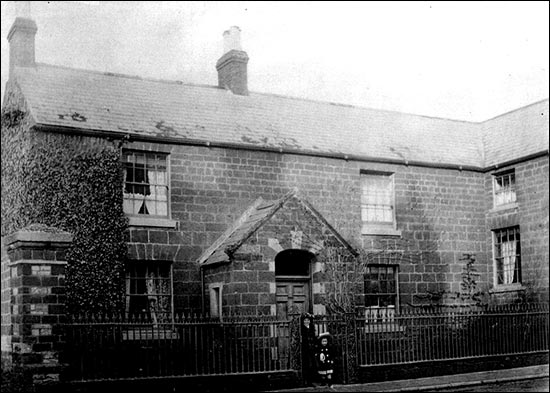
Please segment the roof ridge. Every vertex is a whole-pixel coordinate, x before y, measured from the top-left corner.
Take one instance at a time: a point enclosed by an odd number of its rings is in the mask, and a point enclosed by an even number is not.
[[[496,119],[503,116],[509,115],[509,114],[523,110],[529,107],[537,105],[550,100],[549,98],[545,98],[529,104],[528,104],[518,108],[513,109],[493,117],[485,120],[479,123],[479,124],[483,124]]]
[[[314,103],[327,104],[335,106],[339,106],[356,109],[390,113],[394,113],[411,116],[431,119],[442,120],[460,123],[476,124],[480,124],[480,122],[466,120],[456,119],[425,115],[393,110],[354,105],[328,101],[319,100],[308,98],[292,96],[283,95],[274,93],[256,92],[251,92],[251,94],[258,95],[270,96],[282,98],[299,101],[314,102]]]
[[[186,82],[179,80],[173,80],[138,76],[140,75],[135,75],[119,73],[108,71],[103,71],[80,68],[64,66],[62,65],[50,64],[37,62],[36,65],[43,67],[55,68],[73,71],[113,77],[138,80],[168,84],[182,85],[185,86],[201,87],[217,89],[222,90],[226,90],[220,87],[212,85],[201,84],[197,84]],[[19,68],[34,68],[32,67],[16,67]]]
[[[316,100],[316,99],[271,93],[251,91],[249,95],[256,95],[274,97],[291,100],[316,103],[370,111],[381,112],[405,115],[423,118],[448,121],[459,123],[476,124],[481,123],[473,121],[432,116],[394,110],[375,108],[342,103],[330,101]],[[171,80],[118,73],[107,71],[102,71],[79,68],[37,62],[36,65],[41,66],[68,70],[122,78],[154,82],[187,86],[208,88],[226,91],[226,89],[215,85],[199,84],[195,84],[178,80]],[[21,68],[31,68],[29,67],[18,67]]]
[[[294,188],[282,197],[276,200],[270,201],[263,201],[270,203],[266,208],[265,216],[258,220],[252,227],[247,236],[240,239],[235,243],[228,245],[225,250],[226,254],[231,254],[233,253],[244,244],[245,241],[251,236],[283,206],[291,197],[295,196],[295,190]],[[254,207],[257,211],[261,204],[261,203]],[[237,227],[238,229],[242,224],[241,222]],[[248,215],[251,216],[252,214]]]

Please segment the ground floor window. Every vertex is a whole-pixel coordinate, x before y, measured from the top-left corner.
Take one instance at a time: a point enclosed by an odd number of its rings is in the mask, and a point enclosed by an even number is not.
[[[171,318],[172,310],[172,283],[171,264],[166,262],[156,261],[152,262],[134,262],[128,265],[126,271],[126,313],[131,318],[146,318],[154,323],[167,321]]]
[[[519,227],[513,227],[509,228],[501,229],[493,231],[494,251],[495,285],[503,285],[517,283],[521,283],[521,262],[520,239],[520,232]]]
[[[398,281],[397,277],[398,265],[369,265],[366,270],[364,285],[365,297],[366,315],[367,319],[375,321],[382,321],[393,318],[398,304]]]

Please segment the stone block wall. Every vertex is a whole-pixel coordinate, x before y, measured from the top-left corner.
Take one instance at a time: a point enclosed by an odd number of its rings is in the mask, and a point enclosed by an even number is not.
[[[253,247],[245,246],[243,250],[235,254],[231,262],[204,268],[205,276],[205,296],[208,313],[210,300],[213,295],[211,290],[212,286],[220,288],[222,305],[221,306],[222,315],[236,314],[241,315],[275,315],[275,272],[271,265],[259,251],[259,246],[254,252]]]
[[[9,279],[7,274],[3,274],[3,290],[9,293],[9,298],[5,295],[2,300],[2,356],[9,362],[20,365],[31,371],[32,377],[37,384],[58,380],[61,367],[59,356],[64,344],[62,325],[65,321],[65,284],[66,250],[72,241],[72,234],[49,228],[37,230],[27,228],[7,236],[2,240],[7,257],[2,259],[2,272],[9,271]]]
[[[11,288],[10,283],[11,273],[8,253],[4,243],[4,237],[2,237],[0,246],[1,252],[1,267],[0,271],[1,283],[1,301],[0,305],[1,315],[1,347],[2,361],[10,364],[12,360],[11,355],[12,329],[12,324],[11,317],[12,313],[11,302]]]
[[[414,295],[442,291],[459,292],[464,263],[461,259],[465,253],[475,254],[480,289],[487,290],[492,283],[491,252],[488,243],[486,174],[472,171],[377,163],[246,150],[213,148],[204,146],[173,145],[133,142],[125,147],[149,151],[163,151],[169,153],[170,173],[171,217],[177,224],[177,229],[134,227],[130,229],[131,255],[135,259],[165,252],[174,257],[174,300],[176,309],[200,308],[200,277],[196,259],[208,247],[259,197],[269,200],[277,199],[295,187],[327,220],[350,243],[369,252],[391,248],[401,251],[399,256],[381,263],[399,263],[399,279],[402,304],[419,302]],[[401,236],[371,236],[361,233],[360,198],[361,170],[394,172],[397,229]]]
[[[524,299],[531,301],[548,301],[549,261],[549,163],[548,155],[531,160],[495,169],[486,175],[485,184],[486,208],[486,245],[489,258],[488,269],[492,291],[492,300],[498,303],[508,303]],[[493,279],[494,267],[492,259],[493,236],[492,231],[519,225],[520,232],[522,283],[521,287],[494,288]],[[517,203],[506,209],[493,208],[493,174],[502,172],[513,169],[515,174]]]
[[[140,261],[168,261],[172,263],[174,302],[174,308],[177,313],[197,312],[200,307],[200,275],[198,267],[195,261],[203,250],[194,243],[193,235],[188,232],[180,231],[176,228],[170,228],[139,226],[131,226],[129,230],[128,255],[129,263]]]

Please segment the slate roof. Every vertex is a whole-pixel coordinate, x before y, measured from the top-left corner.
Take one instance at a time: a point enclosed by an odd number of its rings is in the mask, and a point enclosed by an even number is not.
[[[298,196],[297,190],[292,190],[280,199],[273,201],[266,201],[259,197],[238,219],[199,257],[198,262],[201,265],[211,265],[230,261],[230,256],[283,206],[289,199],[294,198],[311,213],[313,217],[332,232],[332,233],[352,254],[357,255],[357,251],[351,247],[327,221],[305,200]]]
[[[544,100],[502,115],[484,122],[481,125],[483,131],[485,150],[485,166],[490,166],[533,154],[549,149],[549,100]]]
[[[116,132],[145,137],[160,137],[183,142],[201,141],[232,144],[254,148],[269,148],[287,151],[348,155],[365,158],[428,163],[445,165],[483,167],[487,164],[518,155],[548,149],[548,99],[538,104],[543,107],[544,116],[538,116],[539,106],[528,107],[483,123],[475,123],[437,118],[266,94],[252,93],[248,96],[239,96],[218,87],[193,85],[39,64],[34,67],[16,67],[14,75],[29,105],[36,124],[49,126],[74,127],[82,130]],[[517,144],[522,144],[522,149],[516,150]]]

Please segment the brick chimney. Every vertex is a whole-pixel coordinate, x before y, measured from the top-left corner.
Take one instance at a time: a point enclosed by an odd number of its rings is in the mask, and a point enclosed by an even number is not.
[[[223,33],[224,39],[224,53],[221,58],[217,61],[216,66],[218,73],[218,86],[224,88],[231,90],[234,94],[243,95],[248,95],[247,78],[247,64],[249,59],[247,53],[241,49],[240,34],[240,29],[236,25]]]
[[[9,32],[7,37],[10,47],[10,76],[16,66],[28,67],[35,65],[35,37],[37,30],[36,23],[31,19],[30,10],[30,1],[19,1],[15,3],[16,9],[16,18]]]

